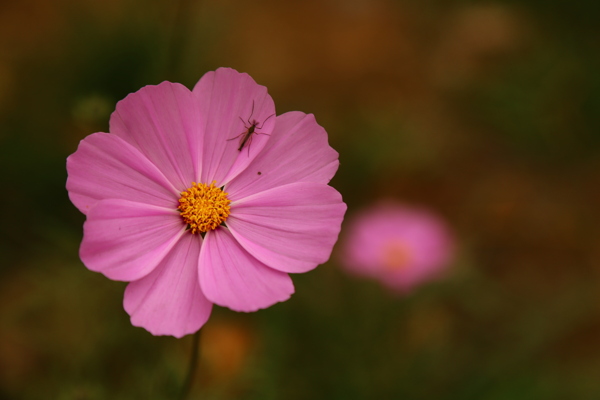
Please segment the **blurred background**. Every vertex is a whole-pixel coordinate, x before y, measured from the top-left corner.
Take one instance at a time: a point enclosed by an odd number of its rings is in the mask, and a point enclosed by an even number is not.
[[[347,274],[341,263],[346,224],[330,261],[310,273],[293,276],[297,293],[288,301],[249,315],[216,307],[201,336],[202,355],[192,395],[205,399],[427,399],[445,400],[600,399],[600,76],[600,2],[580,0],[339,0],[286,2],[274,0],[239,1],[25,0],[0,3],[0,348],[0,399],[173,399],[186,374],[192,338],[155,337],[131,325],[121,303],[124,285],[87,270],[77,257],[84,218],[67,199],[65,160],[87,134],[106,130],[116,102],[145,85],[170,80],[192,87],[205,72],[225,65],[247,73],[270,90],[279,114],[295,109],[314,114],[340,155],[341,167],[331,183],[348,203],[347,219],[383,198],[432,209],[452,229],[457,251],[444,277],[401,295],[385,289],[380,282]]]

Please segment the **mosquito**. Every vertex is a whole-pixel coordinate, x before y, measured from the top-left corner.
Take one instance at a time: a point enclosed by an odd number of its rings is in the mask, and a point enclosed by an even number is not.
[[[241,151],[247,144],[248,152],[251,143],[253,134],[261,134],[270,135],[263,132],[257,132],[256,129],[262,129],[266,121],[275,115],[274,113],[268,117],[258,126],[259,122],[254,119],[251,121],[252,116],[254,111],[254,100],[252,106],[251,113],[248,120],[244,121],[241,117],[239,117],[243,124],[246,130],[235,137],[227,140],[233,140],[241,137],[239,146],[238,151]]]

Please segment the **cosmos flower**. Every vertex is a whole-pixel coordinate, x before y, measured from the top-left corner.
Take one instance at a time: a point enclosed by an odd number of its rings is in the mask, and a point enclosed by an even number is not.
[[[352,218],[345,229],[346,235],[343,248],[343,264],[352,273],[377,279],[386,286],[396,291],[406,293],[425,282],[435,279],[449,266],[453,256],[453,239],[444,222],[438,217],[427,211],[410,207],[394,202],[389,201],[377,204],[359,213]]]
[[[288,299],[295,290],[289,274],[306,272],[327,261],[338,236],[346,207],[339,193],[327,184],[338,169],[338,153],[329,146],[326,132],[309,113],[291,112],[276,116],[274,104],[265,87],[259,85],[248,75],[231,69],[221,68],[203,76],[192,91],[177,83],[164,82],[156,86],[147,86],[119,101],[110,119],[110,133],[95,133],[82,140],[76,152],[67,159],[67,189],[72,202],[86,217],[80,256],[87,269],[101,273],[111,279],[129,282],[124,295],[124,305],[133,325],[142,327],[155,335],[172,335],[178,337],[197,331],[208,319],[214,304],[245,312],[254,311]]]

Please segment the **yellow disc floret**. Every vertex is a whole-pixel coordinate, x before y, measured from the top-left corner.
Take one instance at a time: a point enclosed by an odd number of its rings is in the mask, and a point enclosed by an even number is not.
[[[215,180],[209,186],[205,184],[192,182],[192,186],[185,191],[181,192],[181,196],[178,209],[182,218],[187,224],[192,234],[199,232],[205,232],[216,229],[222,223],[226,220],[230,213],[230,201],[227,197],[227,194],[220,188],[215,186]]]
[[[411,250],[407,243],[399,239],[392,239],[383,245],[382,252],[382,263],[384,268],[389,271],[399,271],[405,269],[410,265],[412,258]]]

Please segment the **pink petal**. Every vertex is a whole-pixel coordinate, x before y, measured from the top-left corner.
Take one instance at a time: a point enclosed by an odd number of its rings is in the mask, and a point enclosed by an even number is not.
[[[150,274],[138,280],[131,282],[126,288],[124,298],[124,308],[131,317],[131,323],[135,326],[143,327],[154,335],[171,335],[179,338],[187,334],[193,333],[200,329],[209,318],[212,308],[212,303],[208,301],[202,292],[198,283],[198,261],[202,238],[198,235],[185,234],[177,243],[163,260]]]
[[[318,125],[313,115],[299,112],[289,112],[277,117],[276,124],[270,139],[261,153],[246,170],[241,173],[227,185],[227,191],[233,195],[232,199],[238,199],[274,187],[290,183],[302,181],[307,182],[328,183],[339,167],[338,153],[329,146],[326,131]]]
[[[80,257],[88,269],[102,273],[109,278],[115,280],[131,281],[139,279],[151,272],[161,261],[185,232],[185,225],[179,216],[177,211],[124,200],[102,200],[97,203],[95,207],[91,208],[84,224],[84,235],[80,250]]]
[[[337,240],[346,206],[342,201],[341,195],[333,188],[324,184],[301,182],[275,188],[232,203],[231,214],[226,222],[234,237],[249,253],[268,266],[281,271],[293,273],[305,272],[328,260],[334,244]]]
[[[453,254],[451,235],[440,219],[436,219],[433,215],[415,213],[411,216],[407,216],[406,225],[402,231],[397,230],[396,234],[401,234],[403,238],[411,248],[411,260],[409,265],[403,270],[390,274],[387,283],[392,286],[397,285],[408,289],[418,285],[423,282],[435,279],[449,267]],[[412,218],[412,222],[408,217]]]
[[[278,302],[287,300],[294,291],[293,284],[289,275],[268,267],[256,259],[242,248],[233,237],[227,228],[220,228],[206,234],[204,243],[201,250],[200,259],[199,277],[202,290],[208,299],[216,304],[228,307],[233,310],[249,312],[268,307]]]
[[[191,91],[181,84],[168,82],[164,82],[156,86],[147,86],[134,93],[130,94],[124,99],[117,103],[116,110],[112,115],[110,121],[110,132],[119,136],[139,149],[150,161],[156,165],[176,188],[181,191],[189,187],[192,181],[198,181],[200,174],[200,159],[202,152],[202,127],[206,118],[213,117],[208,115],[199,113],[197,103]]]
[[[265,145],[268,140],[275,124],[275,107],[272,98],[268,95],[266,87],[257,84],[249,75],[227,68],[220,68],[215,71],[206,73],[194,87],[193,92],[199,103],[200,114],[209,116],[204,123],[203,129],[205,130],[202,178],[201,182],[210,182],[215,179],[220,185],[225,183],[238,174],[249,164]],[[244,134],[254,121],[258,123],[252,136],[242,149],[238,150]]]
[[[143,155],[134,147],[115,135],[104,133],[97,133],[87,137],[81,141],[76,152],[67,158],[68,177],[66,186],[71,200],[82,213],[87,214],[89,210],[97,201],[105,199],[125,199],[137,202],[166,207],[177,206],[177,200],[179,193],[158,169]]]
[[[349,269],[359,275],[374,276],[376,277],[380,275],[382,267],[382,249],[383,242],[386,238],[386,229],[374,221],[369,220],[367,215],[361,215],[351,220],[350,224],[345,225],[344,231],[346,239],[344,244],[343,259],[344,265]]]
[[[436,278],[449,267],[453,255],[454,239],[443,220],[426,210],[407,206],[391,201],[385,201],[361,212],[354,217],[346,228],[346,237],[343,255],[343,263],[351,271],[359,275],[375,277],[388,286],[403,291],[407,291],[422,283]],[[404,264],[390,267],[386,252],[389,251],[390,246],[402,246],[407,253]]]

